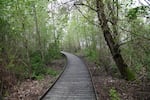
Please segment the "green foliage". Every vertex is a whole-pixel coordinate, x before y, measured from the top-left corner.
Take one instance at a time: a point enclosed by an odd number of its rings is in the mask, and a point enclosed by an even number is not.
[[[55,27],[49,28],[48,19],[49,17],[47,13],[47,7],[48,1],[38,0],[17,0],[13,1],[9,0],[1,0],[0,5],[0,36],[0,60],[4,66],[5,67],[10,71],[16,75],[20,80],[20,77],[24,78],[35,77],[36,79],[40,79],[45,75],[49,74],[56,75],[57,72],[53,71],[52,69],[51,73],[46,66],[47,63],[54,59],[58,58],[60,55],[60,51],[59,47],[60,45],[59,40],[61,37],[61,35],[58,35],[58,37],[54,38],[53,32],[57,29],[57,32],[62,33],[63,26],[57,27],[59,25],[58,23]],[[63,18],[59,16],[63,22],[67,21],[67,19],[65,15]],[[65,9],[62,9],[62,13],[66,11]],[[35,8],[33,7],[35,4]],[[37,17],[37,21],[36,23],[36,19]],[[50,25],[54,26],[54,24]],[[54,33],[57,34],[59,33]],[[49,43],[54,43],[52,44]]]
[[[139,7],[131,9],[130,9],[128,13],[127,17],[132,20],[137,18],[138,8]]]
[[[30,55],[30,59],[31,59],[31,71],[32,71],[32,77],[36,78],[36,79],[42,79],[44,77],[44,75],[52,75],[52,76],[56,76],[59,73],[54,70],[53,69],[46,66],[45,63],[46,61],[43,61],[41,57],[40,51],[36,51],[36,52],[34,52]],[[53,56],[51,54],[47,54],[47,56],[49,56],[49,58],[54,59],[57,56],[58,57],[58,54],[61,54],[57,52],[58,53],[57,55],[53,54]],[[53,53],[54,51],[53,52],[51,51],[49,53]],[[48,59],[44,59],[48,61]],[[49,59],[49,62],[50,62],[50,59]],[[57,50],[55,52],[57,51]]]
[[[47,68],[47,64],[51,61],[60,57],[60,48],[67,48],[68,51],[77,51],[84,48],[84,53],[88,56],[90,60],[100,63],[105,66],[109,67],[111,66],[115,69],[114,73],[117,71],[111,62],[111,56],[107,54],[108,49],[105,45],[104,40],[101,35],[102,33],[96,25],[98,25],[96,12],[94,12],[85,6],[78,7],[81,12],[77,11],[79,10],[72,9],[70,13],[67,6],[56,6],[57,2],[51,1],[52,9],[48,9],[47,7],[49,3],[48,0],[1,0],[0,3],[0,67],[1,65],[11,72],[15,73],[16,77],[34,77],[37,79],[41,79],[47,74],[55,76],[59,73],[54,70]],[[144,73],[146,73],[148,78],[150,76],[150,41],[149,43],[150,35],[150,28],[147,22],[149,21],[143,22],[143,17],[149,13],[148,10],[149,7],[143,6],[133,8],[129,8],[127,15],[128,19],[124,18],[123,14],[127,8],[121,8],[122,4],[116,0],[115,0],[114,5],[118,7],[118,13],[115,7],[114,12],[117,14],[119,22],[117,27],[119,35],[119,40],[121,41],[123,37],[127,37],[127,43],[122,47],[121,52],[125,60],[131,68],[137,75],[141,73],[141,69],[145,69]],[[93,8],[95,8],[95,1],[88,0],[88,1],[83,2]],[[128,76],[132,80],[134,76],[132,72],[127,68]],[[127,29],[128,33],[125,30],[121,31],[120,27]],[[112,2],[107,0],[107,4]],[[108,14],[112,13],[112,11],[108,11]],[[126,20],[130,20],[130,23],[126,21]],[[112,19],[107,14],[108,18]],[[110,3],[110,9],[112,8]],[[142,18],[138,18],[139,15]],[[123,11],[123,13],[120,12]]]
[[[44,64],[41,57],[40,51],[35,51],[37,52],[33,52],[30,57],[31,61],[31,69],[34,76],[38,76],[46,73],[45,65]]]
[[[46,73],[49,75],[56,76],[58,75],[58,72],[50,68],[48,68]]]
[[[110,99],[113,100],[121,100],[118,93],[115,88],[111,88],[109,92]]]
[[[125,72],[127,73],[127,79],[131,81],[134,80],[135,80],[135,73],[128,68],[127,67]]]
[[[52,43],[49,45],[49,49],[48,52],[50,53],[48,53],[51,58],[55,59],[60,57],[60,49],[58,43]]]
[[[149,32],[150,34],[150,28],[148,24],[141,19],[139,18],[135,20],[130,22],[130,33],[128,33],[128,39],[126,44],[122,46],[122,53],[125,59],[125,60],[128,64],[132,70],[137,75],[134,75],[138,77],[141,76],[142,74],[146,75],[144,74],[148,75],[146,77],[148,78],[150,70],[149,71],[150,62],[149,57],[150,59],[150,40],[149,42],[150,37]]]
[[[29,78],[42,79],[44,76],[49,74],[55,76],[59,73],[54,70],[50,69],[46,66],[47,62],[49,62],[54,59],[58,58],[60,55],[60,51],[59,47],[60,47],[61,34],[63,34],[63,29],[68,20],[67,19],[67,9],[63,8],[62,7],[61,14],[61,15],[64,14],[64,16],[57,15],[57,22],[55,19],[55,21],[50,17],[47,10],[48,10],[47,6],[49,5],[48,0],[1,0],[0,3],[0,57],[0,70],[7,70],[9,74],[10,73],[13,73],[14,77],[17,77],[18,80],[21,80],[25,78]],[[0,81],[5,78],[5,74],[1,73],[4,75],[0,75]],[[6,80],[8,84],[11,81],[7,80]],[[5,85],[4,83],[4,87],[7,88],[7,84]],[[54,16],[54,12],[50,14]],[[54,23],[50,23],[52,22],[52,19]],[[52,45],[50,44],[53,43]]]
[[[146,67],[144,68],[147,69],[147,77],[148,77],[148,79],[150,80],[150,50],[148,51],[148,48],[147,48],[147,51],[145,52],[144,63]],[[150,48],[149,49],[150,49]]]
[[[60,50],[59,45],[55,44],[56,43],[52,43],[48,45],[50,46],[49,47],[48,51],[45,56],[45,63],[49,63],[51,60],[55,59],[60,58]]]
[[[148,11],[149,7],[147,6],[138,6],[140,7],[136,7],[131,9],[130,8],[127,14],[127,16],[130,20],[134,20],[137,19],[138,16],[141,15],[139,16],[144,15],[142,16],[147,15],[148,15]]]
[[[92,61],[96,62],[100,62],[98,61],[99,55],[99,54],[100,53],[96,52],[96,50],[88,48],[87,47],[84,51],[86,56]]]
[[[40,80],[44,78],[44,75],[42,74],[37,75],[37,74],[33,72],[31,77],[35,79]]]

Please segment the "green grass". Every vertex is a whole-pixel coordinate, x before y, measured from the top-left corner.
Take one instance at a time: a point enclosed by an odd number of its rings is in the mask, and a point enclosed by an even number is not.
[[[56,76],[58,75],[58,71],[53,70],[55,69],[49,68],[48,68],[46,73],[49,75]]]

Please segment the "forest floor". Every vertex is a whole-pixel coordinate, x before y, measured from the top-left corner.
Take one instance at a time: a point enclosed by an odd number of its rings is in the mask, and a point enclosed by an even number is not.
[[[146,79],[141,79],[137,81],[134,81],[130,82],[117,77],[112,76],[105,72],[104,68],[100,68],[96,67],[97,65],[93,62],[89,61],[86,57],[81,57],[84,61],[85,63],[88,67],[89,68],[92,75],[92,79],[96,90],[97,95],[99,99],[100,100],[150,100],[150,81],[144,80]]]
[[[105,69],[102,67],[96,67],[97,65],[93,62],[87,59],[87,57],[81,57],[90,70],[91,74],[92,74],[92,78],[99,100],[150,100],[150,81],[148,81],[142,77],[138,80],[130,82],[114,76],[111,75],[113,74],[106,73]],[[39,80],[27,79],[14,86],[9,90],[9,94],[11,94],[6,98],[4,99],[8,100],[38,100],[38,99],[52,84],[55,80],[56,80],[57,76],[52,76],[48,75],[43,78],[44,79]],[[60,60],[56,60],[49,64],[50,67],[59,72],[61,72],[65,64],[65,59],[58,59]],[[111,73],[111,70],[110,71]],[[121,99],[118,99],[119,98]]]
[[[10,95],[3,99],[6,100],[38,100],[39,97],[43,95],[43,93],[45,93],[47,89],[51,86],[56,79],[57,79],[58,75],[56,76],[48,75],[46,76],[42,79],[40,80],[26,79],[18,84],[13,86],[9,91],[9,93]],[[65,63],[65,59],[58,59],[60,60],[55,60],[51,62],[48,66],[54,70],[58,72],[61,72],[63,70]]]

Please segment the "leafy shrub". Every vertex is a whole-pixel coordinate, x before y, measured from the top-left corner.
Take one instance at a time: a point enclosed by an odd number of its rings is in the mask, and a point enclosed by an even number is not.
[[[51,43],[50,45],[49,43],[49,48],[47,54],[45,56],[45,63],[47,63],[52,60],[55,59],[60,58],[60,52],[59,45],[58,47],[55,43]]]
[[[115,88],[111,88],[109,92],[109,96],[111,97],[111,100],[121,100],[119,97],[119,95]]]
[[[35,51],[37,52],[33,52],[30,57],[31,69],[33,75],[31,76],[35,76],[33,77],[38,76],[45,74],[46,74],[46,68],[42,60],[42,58],[40,52],[41,51]]]
[[[86,49],[85,50],[85,55],[88,56],[89,59],[96,62],[97,61],[98,61],[99,54],[97,53],[99,52],[95,52],[97,51],[89,48],[88,48]]]
[[[49,75],[55,76],[58,75],[58,72],[50,68],[48,68],[46,73]]]
[[[37,75],[34,73],[32,73],[32,78],[34,78],[38,80],[39,80],[43,79],[44,75],[42,74]]]

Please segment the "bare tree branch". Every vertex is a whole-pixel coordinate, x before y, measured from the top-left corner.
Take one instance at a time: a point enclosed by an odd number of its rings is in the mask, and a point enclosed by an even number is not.
[[[77,5],[74,5],[84,18],[90,23],[98,27],[99,27],[99,25],[94,23],[87,18],[82,12]]]
[[[144,39],[149,40],[150,42],[150,38],[140,35],[137,34],[125,29],[121,27],[119,27],[120,29],[129,33],[131,33],[136,36],[141,37]]]
[[[141,5],[145,5],[139,0],[138,0]]]
[[[131,40],[127,40],[129,41],[123,42],[118,44],[119,46],[120,47],[128,43],[133,41],[133,39]]]
[[[69,0],[71,1],[67,1],[63,3],[61,0],[62,5],[63,4],[67,4],[71,2],[75,2],[75,0]]]
[[[97,12],[97,10],[88,5],[87,5],[83,3],[74,3],[74,5],[78,5],[85,6],[96,12]]]
[[[148,0],[144,0],[147,5],[148,3],[148,6],[146,7],[150,8],[150,1]],[[140,1],[142,0],[138,0],[141,5],[145,6],[146,5],[142,2]]]
[[[150,5],[150,1],[148,0],[143,0],[149,5]]]

